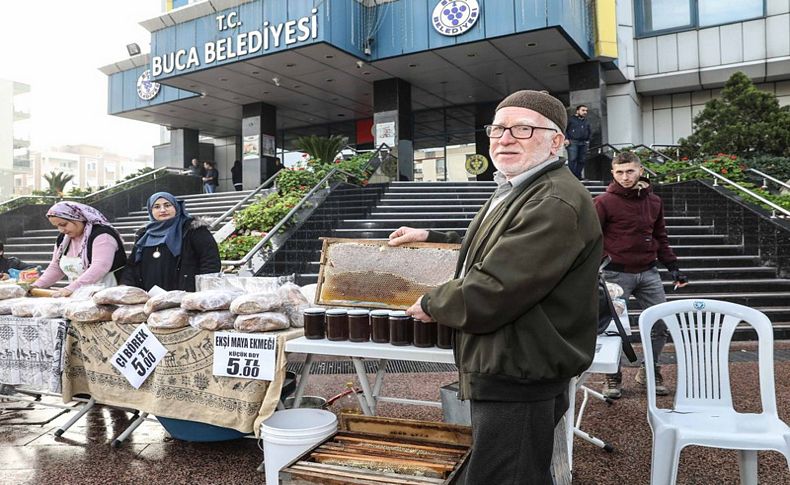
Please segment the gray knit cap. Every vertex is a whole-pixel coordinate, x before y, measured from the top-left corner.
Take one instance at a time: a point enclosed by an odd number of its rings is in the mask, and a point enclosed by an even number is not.
[[[561,101],[547,93],[531,90],[521,90],[511,94],[501,101],[497,107],[496,111],[506,107],[517,107],[529,109],[538,112],[555,123],[561,130],[565,130],[567,123],[567,112],[565,107]]]

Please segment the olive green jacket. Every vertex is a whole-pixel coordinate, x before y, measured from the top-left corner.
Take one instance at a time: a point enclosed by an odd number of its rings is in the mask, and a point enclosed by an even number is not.
[[[517,187],[482,221],[490,203],[490,199],[472,220],[460,250],[456,278],[423,296],[422,308],[439,323],[455,328],[454,353],[460,376],[460,395],[463,399],[509,401],[528,401],[548,399],[563,391],[571,378],[590,366],[595,352],[598,303],[597,274],[602,254],[602,234],[590,194],[564,165],[564,159],[550,164]],[[458,242],[458,234],[431,232],[428,241]]]

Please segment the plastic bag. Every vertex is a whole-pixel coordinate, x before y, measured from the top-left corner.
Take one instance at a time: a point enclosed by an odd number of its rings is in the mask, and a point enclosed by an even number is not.
[[[233,275],[219,274],[196,275],[196,287],[198,291],[214,290],[219,289],[237,290],[240,293],[250,293],[273,292],[283,284],[294,281],[295,275],[291,275],[274,277],[244,277]]]
[[[230,311],[236,314],[250,314],[268,312],[278,309],[282,303],[280,296],[277,292],[258,292],[239,296],[233,300],[230,307]]]
[[[12,315],[17,317],[28,318],[61,318],[63,315],[63,308],[68,301],[66,298],[22,298],[12,306]]]
[[[93,301],[97,304],[129,305],[134,304],[142,304],[147,302],[150,297],[144,290],[136,287],[122,285],[102,290],[93,295]]]
[[[15,304],[21,302],[27,298],[11,298],[13,299],[0,300],[0,315],[12,315],[12,308]]]
[[[183,328],[189,326],[189,313],[181,308],[171,308],[154,312],[148,315],[147,322],[148,326],[152,328]]]
[[[112,320],[112,315],[116,308],[114,305],[103,305],[94,303],[92,300],[80,300],[76,301],[71,301],[66,304],[64,310],[64,317],[74,322],[88,323],[107,322]]]
[[[612,299],[618,298],[622,296],[624,292],[621,286],[615,283],[606,282],[606,287],[609,294]]]
[[[145,311],[146,304],[138,304],[136,305],[129,305],[119,306],[112,314],[112,320],[117,323],[122,324],[133,324],[147,322],[148,315]]]
[[[298,328],[304,327],[303,310],[310,306],[308,300],[301,291],[300,287],[293,283],[286,283],[278,289],[278,296],[283,303],[281,309],[289,319],[290,326]]]
[[[212,311],[192,314],[191,313],[189,322],[192,327],[213,331],[218,330],[233,329],[234,327],[235,315],[229,311]]]
[[[15,280],[20,283],[31,284],[37,280],[40,276],[40,271],[39,267],[20,270],[11,268],[8,271],[8,273],[10,278]]]
[[[27,293],[23,288],[18,285],[14,284],[0,284],[0,300],[3,300],[24,297]]]
[[[145,304],[145,312],[149,315],[154,312],[167,309],[180,307],[183,298],[188,292],[181,290],[175,290],[173,291],[169,291],[156,296],[151,297]]]
[[[285,329],[289,327],[289,322],[287,316],[281,313],[269,312],[264,313],[244,315],[237,316],[234,325],[235,329],[242,332],[265,332]]]
[[[186,294],[183,298],[180,307],[186,310],[201,311],[207,311],[228,310],[233,300],[241,294],[238,290],[208,290],[199,292]]]

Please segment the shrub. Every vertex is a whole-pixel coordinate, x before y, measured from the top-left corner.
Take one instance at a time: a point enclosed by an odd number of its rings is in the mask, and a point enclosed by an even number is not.
[[[704,110],[695,117],[692,136],[680,140],[682,152],[690,158],[708,157],[718,153],[729,153],[745,158],[763,155],[790,157],[790,106],[780,107],[775,95],[757,89],[748,77],[743,72],[736,72],[729,79],[722,90],[720,99],[714,99],[706,103]]]

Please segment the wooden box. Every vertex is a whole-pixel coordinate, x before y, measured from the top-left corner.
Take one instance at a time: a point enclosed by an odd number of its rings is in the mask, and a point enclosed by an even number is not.
[[[471,443],[471,428],[457,425],[404,419],[350,415],[343,414],[338,432],[296,459],[281,470],[279,477],[283,484],[298,485],[316,484],[327,485],[380,485],[387,484],[410,485],[441,485],[454,484],[469,455]]]
[[[374,308],[407,309],[423,294],[452,279],[454,275],[460,246],[456,244],[432,243],[418,243],[406,244],[396,247],[389,247],[386,240],[345,239],[339,238],[323,238],[323,243],[315,303],[322,305]]]

